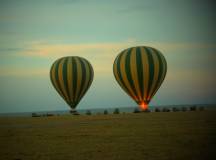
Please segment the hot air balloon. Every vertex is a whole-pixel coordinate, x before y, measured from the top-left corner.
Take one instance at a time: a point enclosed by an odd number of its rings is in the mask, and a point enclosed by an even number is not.
[[[121,52],[116,58],[113,65],[113,69],[114,75],[117,81],[123,90],[139,105],[142,110],[148,109],[148,105],[152,98],[154,96],[164,80],[167,70],[167,64],[165,59],[161,52],[151,47],[142,46],[135,47],[129,48]]]
[[[72,57],[64,57],[59,59],[54,62],[50,70],[50,78],[53,85],[56,90],[65,101],[71,108],[71,113],[74,113],[76,107],[89,88],[93,80],[93,76],[94,74],[93,69],[91,65],[86,59],[80,57],[74,56],[70,56]]]

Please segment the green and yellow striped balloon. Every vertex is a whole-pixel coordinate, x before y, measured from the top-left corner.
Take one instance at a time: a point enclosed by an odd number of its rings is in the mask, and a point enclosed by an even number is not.
[[[129,48],[121,52],[116,58],[114,62],[113,69],[114,75],[117,81],[122,88],[128,95],[134,99],[137,104],[144,110],[148,108],[148,104],[159,88],[164,80],[167,70],[167,64],[165,59],[161,52],[151,47],[141,46]]]
[[[93,76],[94,74],[93,69],[91,65],[86,59],[80,57],[74,56],[70,56],[72,57],[64,57],[59,59],[54,62],[51,68],[50,73],[50,78],[53,85],[56,90],[60,95],[72,109],[74,109],[85,94],[89,88],[93,80]]]

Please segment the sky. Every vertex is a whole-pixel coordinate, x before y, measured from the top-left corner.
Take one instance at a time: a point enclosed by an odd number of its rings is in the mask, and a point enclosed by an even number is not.
[[[136,104],[120,87],[113,76],[112,67],[115,57],[123,50],[130,47],[142,45],[156,48],[162,52],[166,59],[168,66],[167,75],[164,82],[152,100],[150,106],[158,105],[199,104],[216,104],[216,63],[216,24],[216,6],[213,0],[105,0],[22,0],[0,0],[0,113],[9,112],[24,112],[54,110],[66,110],[70,108],[67,105],[54,89],[49,78],[49,71],[52,64],[56,59],[66,56],[79,56],[88,59],[94,68],[94,79],[92,85],[77,107],[80,109],[136,106]]]

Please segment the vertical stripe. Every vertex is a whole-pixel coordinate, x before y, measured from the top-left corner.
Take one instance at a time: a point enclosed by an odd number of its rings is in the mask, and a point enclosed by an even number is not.
[[[67,66],[68,70],[67,68],[67,73],[68,77],[67,75],[68,79],[67,79],[69,94],[70,100],[71,102],[73,98],[72,97],[74,96],[72,91],[73,91],[72,79],[73,80],[72,68],[73,70],[72,65],[72,58],[70,57],[69,56]]]
[[[128,78],[129,75],[128,74],[126,71],[126,63],[127,65],[128,66],[131,64],[128,62],[126,62],[126,58],[127,58],[129,62],[129,58],[128,55],[130,55],[130,54],[129,50],[127,54],[125,51],[122,55],[121,59],[120,60],[120,68],[122,79],[123,80],[125,85],[128,89],[130,94],[131,94],[135,101],[139,101],[138,100],[135,94],[133,89],[132,89],[129,81]]]
[[[162,78],[160,83],[162,83],[166,75],[167,70],[167,66],[166,61],[163,55],[159,52],[163,63],[163,67]]]
[[[152,92],[151,99],[153,97],[159,88],[161,84],[160,83],[160,82],[163,77],[162,78],[162,73],[164,68],[163,67],[163,63],[161,57],[159,53],[156,49],[152,48],[152,49],[156,55],[158,59],[159,63],[159,70],[158,77],[155,88],[153,90],[153,94]]]
[[[136,55],[136,48],[133,48],[131,52],[130,64],[131,78],[133,83],[135,87],[136,95],[139,102],[142,101],[139,83],[138,80],[137,66]]]
[[[150,47],[149,50],[150,51],[153,58],[154,69],[154,73],[153,77],[152,86],[148,95],[148,96],[147,100],[150,101],[152,93],[154,92],[155,86],[158,84],[156,83],[159,75],[159,61],[157,57],[155,51],[154,53]]]
[[[86,60],[87,64],[87,65],[89,69],[89,80],[88,81],[86,90],[88,90],[88,89],[90,86],[93,80],[93,76],[94,74],[91,64],[87,61]]]
[[[90,77],[90,69],[86,61],[84,59],[83,64],[84,62],[84,67],[86,71],[86,77],[85,75],[86,78],[84,80],[83,88],[78,99],[79,100],[82,98],[87,90],[89,82],[91,78]]]
[[[141,54],[141,49],[142,48],[138,47],[136,49],[136,57],[137,65],[136,67],[138,75],[138,80],[141,97],[142,102],[143,100],[144,93],[144,89],[143,82],[144,84],[143,79],[143,71],[142,62],[143,64]]]
[[[93,69],[90,63],[86,60],[87,68],[89,68],[89,77],[87,83],[87,85],[84,91],[82,96],[84,96],[87,91],[90,87],[93,80],[93,78],[94,74]],[[81,96],[81,98],[82,98],[82,97]]]
[[[165,57],[161,54],[163,53],[158,52],[160,53],[162,58],[164,62],[164,71],[165,71],[163,75],[163,81],[167,72],[167,63]]]
[[[72,79],[73,85],[72,83],[73,87],[73,93],[72,102],[76,101],[75,100],[76,87],[77,83],[77,67],[74,57],[72,57],[72,69],[73,81]]]
[[[54,87],[63,99],[66,100],[62,92],[59,87],[59,86],[56,81],[56,71],[55,73],[56,64],[59,62],[57,61],[56,61],[51,68],[51,81]]]
[[[84,84],[86,79],[86,70],[84,62],[84,60],[80,58],[80,62],[82,70],[82,75],[83,75],[81,83],[81,87],[79,95],[81,93],[84,88]]]
[[[68,57],[66,57],[64,62],[63,65],[62,74],[63,72],[63,80],[66,92],[66,93],[68,97],[69,102],[70,100],[70,96],[68,86],[67,80],[68,78],[67,70],[68,70],[67,64],[68,62]]]
[[[58,87],[59,91],[60,90],[62,94],[62,96],[65,100],[66,102],[67,100],[61,87],[59,80],[59,75],[58,71],[60,62],[61,62],[62,58],[58,60],[57,61],[55,67],[55,77],[56,83]]]
[[[142,53],[141,55],[143,63],[142,64],[143,72],[144,88],[144,94],[143,99],[146,103],[147,99],[147,94],[149,82],[148,78],[149,80],[149,64],[147,54],[144,48],[144,47],[139,48],[141,49],[141,53]]]
[[[120,79],[119,75],[120,77],[120,73],[118,73],[117,66],[118,66],[119,58],[119,56],[120,58],[122,54],[119,54],[117,58],[116,58],[114,62],[113,69],[114,75],[118,83],[127,94],[129,94],[129,96],[133,97],[130,93],[129,91],[123,83],[125,83]],[[120,64],[119,67],[120,69]]]
[[[70,102],[69,98],[67,94],[65,85],[63,79],[63,65],[65,61],[65,58],[61,59],[59,64],[58,71],[58,77],[60,86],[63,93],[68,103]]]
[[[79,100],[77,99],[78,97],[78,95],[80,91],[81,86],[82,74],[82,70],[79,58],[77,57],[74,58],[77,66],[77,81],[76,88],[75,97],[75,101]]]
[[[85,66],[84,61],[81,57],[80,59],[79,57],[81,66],[82,78],[80,88],[80,90],[78,94],[78,98],[77,98],[79,102],[81,94],[83,91],[84,90],[85,90],[84,86],[86,79],[86,70]]]
[[[145,47],[145,50],[147,54],[149,65],[149,77],[148,82],[149,80],[148,85],[147,97],[146,101],[149,102],[148,95],[149,97],[150,90],[151,90],[154,78],[154,64],[152,55],[149,49],[150,48]]]
[[[162,65],[163,63],[162,67],[163,65],[162,69],[162,73],[158,88],[157,87],[157,91],[163,82],[165,78],[167,70],[167,64],[165,59],[163,55],[159,52],[158,52],[162,60]],[[152,95],[154,96],[154,95],[156,92]]]
[[[130,93],[129,87],[128,89],[123,79],[122,74],[120,61],[121,61],[123,54],[127,53],[129,51],[127,50],[123,50],[125,51],[121,52],[119,56],[116,60],[116,64],[117,74],[115,75],[119,75],[118,76],[120,80],[121,81],[118,81],[120,85],[123,89],[125,88],[126,89],[126,93],[131,97],[134,99],[135,97],[132,93],[131,91]]]
[[[158,52],[161,58],[162,62],[162,72],[160,80],[157,88],[155,92],[154,94],[153,92],[153,97],[156,93],[156,92],[160,87],[163,82],[166,75],[167,67],[166,61],[163,55],[159,52]]]

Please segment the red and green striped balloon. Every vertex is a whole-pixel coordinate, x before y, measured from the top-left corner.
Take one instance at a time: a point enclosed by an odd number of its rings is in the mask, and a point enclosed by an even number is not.
[[[59,59],[54,62],[50,70],[50,78],[53,85],[56,90],[65,101],[71,108],[71,109],[75,109],[77,105],[85,94],[89,88],[93,80],[93,76],[94,74],[93,69],[91,65],[86,59],[80,57],[74,56],[70,56],[72,57],[64,57]]]
[[[148,105],[152,98],[155,94],[163,82],[166,75],[167,69],[167,64],[165,59],[161,52],[151,47],[141,46],[129,48],[121,52],[116,58],[113,65],[113,69],[114,75],[117,81],[122,88],[128,95],[134,99],[137,104],[144,110],[148,108]]]

